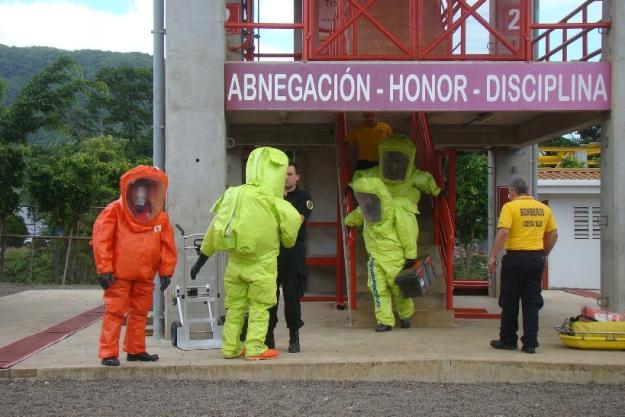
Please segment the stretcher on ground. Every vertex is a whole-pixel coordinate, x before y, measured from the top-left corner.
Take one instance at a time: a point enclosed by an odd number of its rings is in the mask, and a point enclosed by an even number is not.
[[[561,342],[568,347],[579,349],[610,350],[625,350],[625,321],[586,321],[589,317],[582,316],[567,318],[561,327],[555,327],[559,334]]]

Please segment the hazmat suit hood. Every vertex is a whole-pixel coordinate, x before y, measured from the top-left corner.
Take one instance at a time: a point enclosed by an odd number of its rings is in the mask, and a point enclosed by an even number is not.
[[[257,186],[261,194],[282,198],[284,193],[285,181],[288,165],[288,158],[286,154],[278,149],[267,147],[259,147],[252,151],[249,156],[246,166],[246,184]]]
[[[392,197],[384,183],[379,178],[367,177],[358,179],[352,183],[352,188],[366,222],[372,225],[385,223],[392,220],[394,215],[394,205]]]
[[[380,142],[378,149],[379,151],[380,169],[379,167],[380,178],[386,183],[401,183],[407,180],[414,170],[414,162],[416,150],[414,143],[405,135],[401,134],[396,134]]]
[[[168,183],[168,179],[164,172],[155,167],[140,165],[126,172],[120,179],[121,203],[125,217],[132,224],[140,226],[149,225],[158,222],[158,217],[163,208]]]

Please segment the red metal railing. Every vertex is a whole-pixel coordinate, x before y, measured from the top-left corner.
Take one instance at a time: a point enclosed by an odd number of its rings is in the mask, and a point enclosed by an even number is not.
[[[353,195],[350,193],[344,193],[351,179],[353,170],[350,164],[350,155],[347,143],[344,140],[347,134],[347,121],[345,113],[340,113],[337,120],[337,151],[338,173],[338,198],[340,202],[337,221],[344,225],[344,217],[354,209]],[[350,310],[357,310],[357,305],[356,290],[357,286],[356,273],[356,235],[354,229],[346,229],[343,225],[341,228],[341,238],[340,242],[342,246],[341,251],[344,257],[344,263],[349,282],[347,287],[349,306]]]
[[[525,40],[529,38],[531,17],[531,0],[510,0],[505,5],[516,10],[514,25],[505,26],[501,23],[504,19],[503,10],[496,9],[497,3],[479,0],[471,4],[466,0],[404,0],[405,8],[398,11],[391,7],[383,7],[383,0],[338,0],[334,2],[334,13],[330,28],[320,28],[318,12],[322,6],[318,1],[308,0],[308,18],[306,22],[309,60],[503,60],[528,60],[530,51]],[[491,48],[484,43],[481,52],[467,52],[479,42],[485,33],[489,36]],[[488,14],[483,9],[494,5]],[[323,29],[324,36],[320,36],[320,29]]]
[[[590,13],[589,10],[593,4],[603,3],[603,0],[587,0],[557,23],[533,23],[529,25],[531,30],[545,30],[529,42],[530,50],[535,52],[535,61],[548,61],[553,60],[559,53],[561,58],[560,61],[566,61],[570,60],[569,53],[569,49],[581,39],[581,55],[575,60],[587,61],[601,54],[601,39],[596,39],[599,46],[589,51],[590,37],[594,30],[600,31],[611,27],[611,22],[607,21],[601,21],[589,22]],[[552,40],[552,35],[556,35],[561,32],[561,38],[555,46],[551,46]],[[576,31],[576,33],[569,37],[569,31]],[[536,52],[536,49],[544,49],[544,52]],[[574,20],[582,20],[577,22]]]
[[[434,225],[435,243],[439,249],[446,285],[446,301],[447,309],[453,309],[453,253],[455,238],[454,223],[450,206],[449,189],[448,190],[448,195],[434,199],[434,211],[433,215]],[[438,185],[444,187],[445,181],[442,170],[437,158],[431,138],[431,132],[426,113],[414,113],[412,117],[413,137],[418,150],[419,162],[420,167],[432,174]]]
[[[405,9],[396,10],[383,4],[384,0],[301,0],[302,22],[252,22],[251,0],[246,3],[245,22],[224,24],[227,29],[241,29],[241,45],[230,46],[230,50],[241,50],[244,60],[255,60],[263,58],[290,58],[306,61],[367,60],[467,60],[512,61],[554,60],[559,56],[563,62],[571,59],[571,49],[582,50],[578,60],[589,60],[601,54],[600,37],[596,37],[597,47],[593,47],[592,36],[611,26],[611,22],[602,20],[590,21],[590,7],[603,5],[603,0],[587,0],[560,21],[553,23],[534,23],[532,16],[532,0],[516,0],[499,1],[478,0],[469,5],[469,0],[404,0]],[[286,51],[282,53],[260,53],[255,50],[259,35],[255,31],[268,29],[301,31],[301,51]],[[480,45],[485,34],[489,39],[488,45]],[[561,34],[561,40],[555,40],[556,34]],[[470,52],[477,47],[479,52]]]

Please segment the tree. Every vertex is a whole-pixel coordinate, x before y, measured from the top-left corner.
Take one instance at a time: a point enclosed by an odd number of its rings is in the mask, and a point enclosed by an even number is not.
[[[9,234],[24,235],[28,235],[28,229],[22,217],[16,214],[12,214],[6,219],[5,229],[6,227],[5,233]],[[24,245],[25,239],[24,237],[10,237],[5,239],[6,246],[11,247],[20,247]]]
[[[543,146],[577,146],[592,143],[600,142],[600,139],[602,131],[601,125],[597,125],[584,129],[572,133],[574,133],[570,139],[562,136],[550,139],[540,144]]]
[[[602,131],[602,125],[596,125],[589,128],[580,130],[578,133],[580,137],[580,144],[584,144],[591,143],[600,142]]]
[[[5,226],[9,218],[13,216],[19,204],[19,194],[18,189],[22,182],[22,174],[24,166],[23,153],[23,149],[17,145],[5,143],[0,139],[0,278],[2,277],[4,269],[5,249],[5,241],[3,236],[6,230]]]
[[[151,155],[152,97],[152,69],[146,68],[118,67],[120,68],[104,68],[96,74],[96,81],[105,87],[100,89],[90,96],[89,101],[90,112],[100,118],[101,134],[111,135],[115,137],[127,139],[129,143],[129,150],[133,157]]]
[[[85,91],[89,84],[77,63],[67,56],[62,56],[38,74],[25,86],[4,116],[0,125],[0,137],[11,143],[24,143],[28,135],[35,132],[42,127],[53,130],[66,128],[66,119],[67,111],[75,102],[79,93]]]
[[[63,128],[66,111],[76,100],[76,94],[85,88],[85,80],[79,67],[74,61],[66,57],[61,57],[33,78],[24,88],[10,107],[5,109],[0,105],[0,234],[1,237],[7,217],[16,211],[19,203],[19,196],[18,189],[21,185],[24,167],[24,150],[20,145],[25,143],[27,136],[44,127],[54,129]],[[0,237],[0,274],[4,268],[4,243]],[[3,96],[5,89],[5,85],[3,81],[0,86],[0,103],[3,103]]]
[[[124,153],[124,142],[117,142],[111,137],[101,137],[87,140],[81,143],[77,152],[71,147],[61,148],[52,153],[48,152],[40,154],[28,161],[26,186],[31,197],[38,206],[38,211],[44,215],[48,224],[68,230],[75,228],[76,223],[85,217],[94,206],[102,206],[119,196],[118,182],[121,175],[132,166]]]
[[[584,168],[585,166],[584,162],[582,162],[576,159],[575,156],[571,155],[567,155],[562,158],[560,164],[557,166],[560,168]]]
[[[38,206],[38,210],[44,217],[49,226],[62,229],[65,235],[69,230],[69,239],[66,252],[65,269],[62,279],[65,283],[70,256],[72,237],[80,233],[80,227],[86,225],[90,228],[95,216],[92,210],[93,206],[102,206],[119,196],[119,188],[117,184],[121,175],[130,168],[130,163],[124,153],[124,142],[118,142],[109,137],[88,139],[81,143],[77,152],[71,147],[60,148],[51,155],[49,152],[38,155],[28,162],[26,186],[31,197]]]
[[[3,236],[6,230],[6,224],[9,218],[14,215],[19,203],[19,194],[17,190],[21,184],[21,173],[23,169],[23,152],[22,148],[5,140],[0,132],[0,279],[3,275],[6,243]],[[4,81],[0,78],[0,125],[5,119],[7,112],[3,104],[6,85]]]
[[[543,146],[559,146],[563,147],[572,146],[577,146],[576,142],[570,139],[560,136],[562,137],[553,138],[542,143],[540,144]]]
[[[459,152],[457,158],[457,183],[456,218],[456,240],[464,247],[465,255],[462,264],[462,274],[466,276],[471,267],[471,263],[474,252],[473,248],[476,240],[483,239],[487,236],[488,224],[488,193],[487,189],[488,175],[488,166],[487,157],[484,153],[470,152]]]

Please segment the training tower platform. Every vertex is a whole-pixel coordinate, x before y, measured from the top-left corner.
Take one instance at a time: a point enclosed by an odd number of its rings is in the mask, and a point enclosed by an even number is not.
[[[431,294],[417,301],[421,325],[452,324],[454,317],[496,317],[496,312],[457,308],[453,298],[453,271],[455,195],[455,156],[458,149],[477,149],[489,153],[489,234],[493,237],[502,190],[514,176],[535,180],[537,153],[535,144],[559,135],[602,123],[604,135],[602,147],[610,143],[610,152],[602,152],[602,217],[602,296],[608,308],[625,310],[625,255],[614,250],[625,237],[617,202],[625,199],[625,177],[614,162],[625,156],[619,135],[624,131],[620,99],[614,91],[625,75],[623,63],[625,36],[615,21],[625,21],[625,4],[617,1],[585,1],[566,5],[556,16],[542,15],[536,0],[292,0],[284,10],[271,9],[268,0],[216,1],[168,0],[166,6],[166,167],[170,180],[168,208],[172,221],[195,233],[202,233],[209,223],[208,209],[227,186],[241,184],[246,157],[254,146],[269,145],[283,149],[299,164],[303,187],[310,192],[316,204],[308,226],[308,264],[310,269],[305,300],[329,301],[348,311],[351,325],[368,325],[372,322],[361,238],[342,229],[342,219],[352,205],[344,190],[352,175],[342,138],[360,121],[363,110],[375,112],[397,132],[411,135],[418,149],[417,167],[431,172],[448,194],[443,198],[421,200],[419,253],[432,254],[438,278]],[[496,279],[490,287],[490,295],[497,295]],[[175,311],[168,306],[167,318]]]

